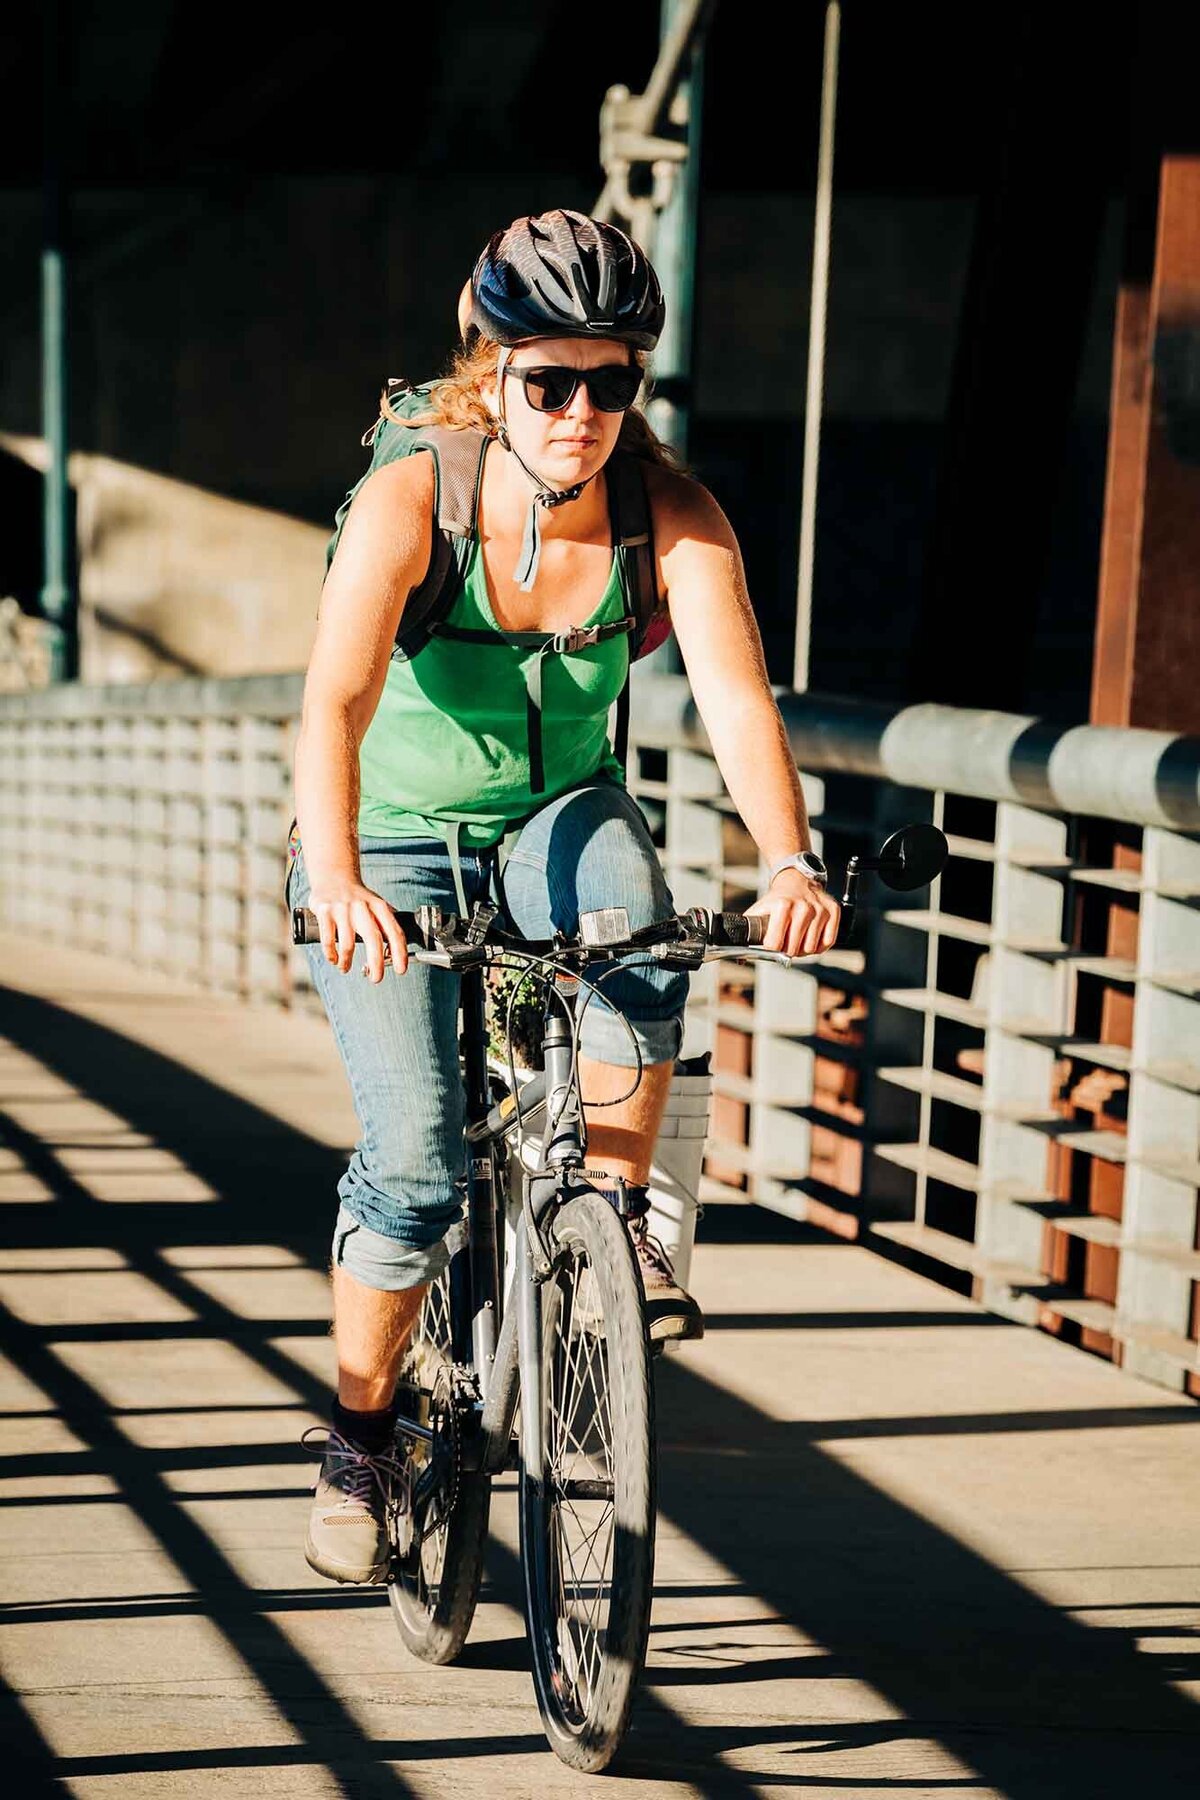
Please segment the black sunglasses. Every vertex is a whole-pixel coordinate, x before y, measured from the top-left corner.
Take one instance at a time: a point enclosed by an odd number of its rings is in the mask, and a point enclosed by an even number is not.
[[[588,369],[559,366],[505,367],[504,373],[520,380],[524,386],[526,399],[533,409],[545,413],[561,412],[568,406],[581,383],[586,386],[593,404],[600,411],[614,413],[625,411],[632,405],[642,382],[642,370],[635,364],[608,364]]]

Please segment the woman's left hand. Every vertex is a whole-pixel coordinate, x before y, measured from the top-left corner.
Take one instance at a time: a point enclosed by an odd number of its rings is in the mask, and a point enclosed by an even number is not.
[[[788,869],[780,873],[765,896],[746,909],[747,916],[762,915],[768,919],[762,947],[783,952],[790,957],[814,955],[834,947],[841,911],[840,904],[824,888],[797,870]]]

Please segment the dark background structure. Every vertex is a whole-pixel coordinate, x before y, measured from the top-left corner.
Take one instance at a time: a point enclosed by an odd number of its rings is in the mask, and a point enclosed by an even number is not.
[[[75,447],[322,525],[365,464],[359,441],[385,376],[432,374],[451,349],[455,295],[487,233],[516,214],[562,203],[587,209],[601,189],[597,117],[612,83],[643,86],[658,48],[658,8],[641,0],[613,0],[602,16],[561,1],[406,10],[378,24],[364,15],[303,25],[282,7],[61,0],[0,23],[0,71],[10,103],[0,121],[0,203],[8,248],[0,431],[39,433],[38,279],[43,167],[57,158],[66,183],[71,277],[71,437]],[[1105,16],[1027,4],[986,10],[938,2],[916,10],[845,0],[839,94],[830,308],[811,664],[813,688],[868,699],[942,699],[1077,720],[1089,716],[1115,307],[1122,274],[1153,248],[1154,184],[1163,144],[1187,138],[1198,22],[1192,9],[1126,5]],[[804,4],[764,19],[718,3],[705,53],[692,466],[727,508],[741,537],[774,679],[790,680],[823,5]],[[0,588],[34,606],[41,563],[26,466],[0,458]],[[43,93],[43,25],[58,10],[59,48]]]

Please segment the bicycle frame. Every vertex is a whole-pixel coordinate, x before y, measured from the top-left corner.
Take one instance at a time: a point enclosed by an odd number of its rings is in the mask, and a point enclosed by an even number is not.
[[[545,1272],[536,1266],[523,1210],[517,1223],[511,1308],[505,1306],[504,1253],[508,1187],[508,1141],[518,1119],[514,1096],[494,1105],[489,1090],[484,975],[479,967],[461,974],[460,1007],[466,1118],[466,1241],[452,1258],[449,1269],[453,1357],[457,1364],[474,1364],[481,1406],[477,1444],[463,1446],[472,1467],[492,1475],[512,1466],[512,1430],[519,1394],[528,1396],[522,1411],[522,1448],[527,1469],[541,1469],[544,1451],[540,1399],[542,1356],[540,1284]],[[521,1171],[521,1180],[530,1186],[529,1202],[538,1225],[572,1188],[572,1172],[583,1165],[586,1136],[572,1051],[576,978],[559,973],[554,982],[557,999],[547,998],[543,1043],[544,1071],[525,1086],[520,1107],[523,1118],[545,1108],[547,1115],[543,1176]],[[428,1442],[429,1430],[401,1417],[396,1426],[404,1434]]]

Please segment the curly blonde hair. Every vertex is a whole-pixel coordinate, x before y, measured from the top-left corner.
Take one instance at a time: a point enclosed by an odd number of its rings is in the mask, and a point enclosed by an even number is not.
[[[470,342],[456,350],[447,374],[432,385],[428,409],[414,417],[399,416],[392,408],[385,388],[380,399],[381,417],[411,430],[435,423],[453,429],[474,429],[495,438],[499,424],[480,394],[481,383],[496,372],[498,343],[477,333]],[[625,411],[615,448],[680,472],[686,465],[676,451],[657,436],[642,410],[636,406]],[[647,359],[645,353],[635,350],[632,357],[644,372]]]

